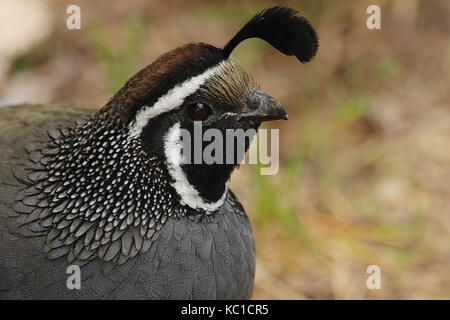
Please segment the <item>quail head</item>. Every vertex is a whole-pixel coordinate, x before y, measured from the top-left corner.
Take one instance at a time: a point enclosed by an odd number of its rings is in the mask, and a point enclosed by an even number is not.
[[[317,36],[310,24],[293,9],[277,6],[256,14],[222,49],[203,43],[187,44],[164,54],[134,76],[98,111],[58,104],[13,106],[0,109],[0,298],[94,299],[247,299],[251,297],[255,268],[255,249],[250,223],[243,208],[226,184],[238,162],[198,163],[185,157],[183,151],[188,145],[181,137],[184,132],[193,134],[199,123],[203,130],[212,129],[222,133],[230,129],[256,129],[265,120],[288,119],[285,111],[273,98],[262,92],[252,79],[230,55],[237,45],[247,38],[261,38],[285,55],[294,55],[302,62],[311,61],[318,47]],[[66,285],[68,265],[80,266],[81,289],[70,290]],[[200,153],[206,148],[206,144],[200,144]]]

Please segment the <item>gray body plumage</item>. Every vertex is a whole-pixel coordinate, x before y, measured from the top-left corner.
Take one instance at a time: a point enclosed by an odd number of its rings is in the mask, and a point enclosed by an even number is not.
[[[58,105],[26,106],[0,108],[0,299],[235,299],[250,298],[255,268],[255,252],[250,223],[244,211],[231,192],[227,193],[227,200],[219,210],[212,214],[181,214],[169,216],[162,223],[151,215],[142,221],[133,220],[120,231],[119,220],[110,219],[113,230],[104,230],[97,246],[94,235],[88,240],[89,231],[100,227],[107,228],[108,219],[93,219],[83,230],[84,222],[90,218],[77,212],[74,218],[66,218],[71,212],[63,212],[58,216],[45,212],[46,200],[30,191],[30,179],[46,179],[39,174],[40,167],[48,160],[36,159],[39,155],[33,155],[33,150],[44,150],[52,139],[53,131],[58,128],[72,128],[94,116],[95,110]],[[66,285],[67,277],[66,269],[71,263],[81,265],[81,290],[69,290]],[[48,238],[53,225],[58,240]],[[30,178],[30,168],[35,175]],[[47,155],[53,153],[50,147]],[[27,225],[26,230],[19,225]]]
[[[244,210],[226,184],[239,161],[197,164],[181,155],[184,143],[181,131],[194,134],[194,123],[199,120],[205,128],[217,131],[257,129],[263,121],[288,119],[286,112],[276,100],[260,91],[258,87],[230,55],[239,43],[250,38],[262,38],[285,55],[294,55],[302,62],[309,62],[316,53],[318,46],[317,36],[310,24],[293,9],[277,6],[264,10],[248,21],[223,49],[203,43],[191,43],[167,52],[129,79],[100,111],[60,105],[18,106],[0,109],[0,299],[7,299],[245,299],[251,297],[255,268],[255,249],[250,223]],[[81,290],[69,290],[66,285],[68,265],[81,266]],[[241,142],[247,151],[250,141]],[[223,138],[220,147],[227,147]]]

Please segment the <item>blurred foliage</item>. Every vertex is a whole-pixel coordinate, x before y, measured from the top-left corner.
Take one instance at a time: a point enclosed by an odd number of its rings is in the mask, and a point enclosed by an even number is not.
[[[260,166],[244,166],[233,175],[231,186],[245,206],[254,225],[258,262],[254,298],[341,298],[450,298],[450,292],[450,207],[448,182],[450,178],[450,115],[448,85],[450,78],[449,6],[446,0],[422,1],[418,0],[338,1],[324,0],[292,1],[282,3],[297,9],[309,19],[319,34],[320,44],[317,58],[303,66],[293,58],[285,57],[262,41],[251,39],[239,46],[232,54],[261,85],[262,89],[278,99],[290,114],[290,120],[268,125],[280,129],[280,170],[275,176],[260,176]],[[26,71],[36,74],[40,86],[50,86],[52,77],[63,69],[64,77],[57,78],[53,99],[102,104],[133,74],[164,52],[187,42],[201,41],[222,47],[247,19],[260,9],[280,3],[275,1],[162,1],[96,2],[81,0],[85,30],[77,33],[56,27],[52,37],[33,50],[15,59],[12,67],[11,84],[19,73]],[[368,30],[365,25],[366,9],[369,4],[378,4],[382,9],[382,30]],[[366,269],[369,264],[380,265],[382,272],[382,290],[367,290],[365,283],[367,278]],[[63,12],[69,0],[53,2],[55,12]],[[107,83],[107,90],[97,83]]]
[[[43,64],[47,63],[53,56],[55,51],[57,51],[57,42],[51,39],[47,39],[36,46],[32,52],[27,52],[23,54],[16,56],[12,61],[9,70],[9,74],[13,75],[17,73],[24,72],[38,67]]]
[[[89,34],[93,48],[99,63],[102,65],[106,80],[108,81],[108,86],[110,93],[114,93],[120,89],[128,78],[130,78],[136,71],[144,40],[146,26],[144,21],[140,16],[130,18],[125,23],[124,27],[125,35],[125,41],[122,48],[118,48],[116,44],[108,36],[108,34],[101,25],[94,26],[89,30]]]

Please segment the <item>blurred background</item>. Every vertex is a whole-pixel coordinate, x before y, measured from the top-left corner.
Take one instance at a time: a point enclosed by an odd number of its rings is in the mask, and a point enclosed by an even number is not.
[[[277,175],[261,176],[257,166],[244,166],[233,175],[231,186],[246,208],[253,223],[257,249],[257,269],[254,299],[450,299],[450,18],[450,0],[339,1],[311,0],[275,2],[271,1],[165,1],[0,0],[0,106],[21,103],[69,102],[75,104],[101,107],[126,80],[161,54],[185,43],[199,41],[222,47],[252,15],[266,7],[280,3],[295,8],[311,21],[319,36],[320,46],[317,57],[310,63],[303,65],[293,58],[284,56],[262,41],[253,39],[243,43],[233,54],[266,92],[277,98],[288,111],[291,120],[269,124],[280,129],[280,169]],[[66,7],[75,3],[81,7],[81,30],[66,29]],[[373,3],[381,7],[381,30],[370,30],[366,27],[367,7]],[[381,290],[367,290],[368,265],[378,265],[381,269]]]

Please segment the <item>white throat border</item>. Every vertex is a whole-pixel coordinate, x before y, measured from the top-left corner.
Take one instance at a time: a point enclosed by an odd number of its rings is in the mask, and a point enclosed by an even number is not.
[[[180,138],[180,124],[176,122],[169,130],[164,139],[164,150],[167,161],[168,170],[170,175],[175,181],[171,184],[181,198],[182,205],[187,205],[194,209],[200,208],[204,210],[208,213],[215,211],[223,205],[225,200],[228,189],[225,184],[225,189],[220,199],[215,202],[206,202],[201,196],[194,186],[190,184],[181,166],[185,160],[182,155],[182,142]]]

